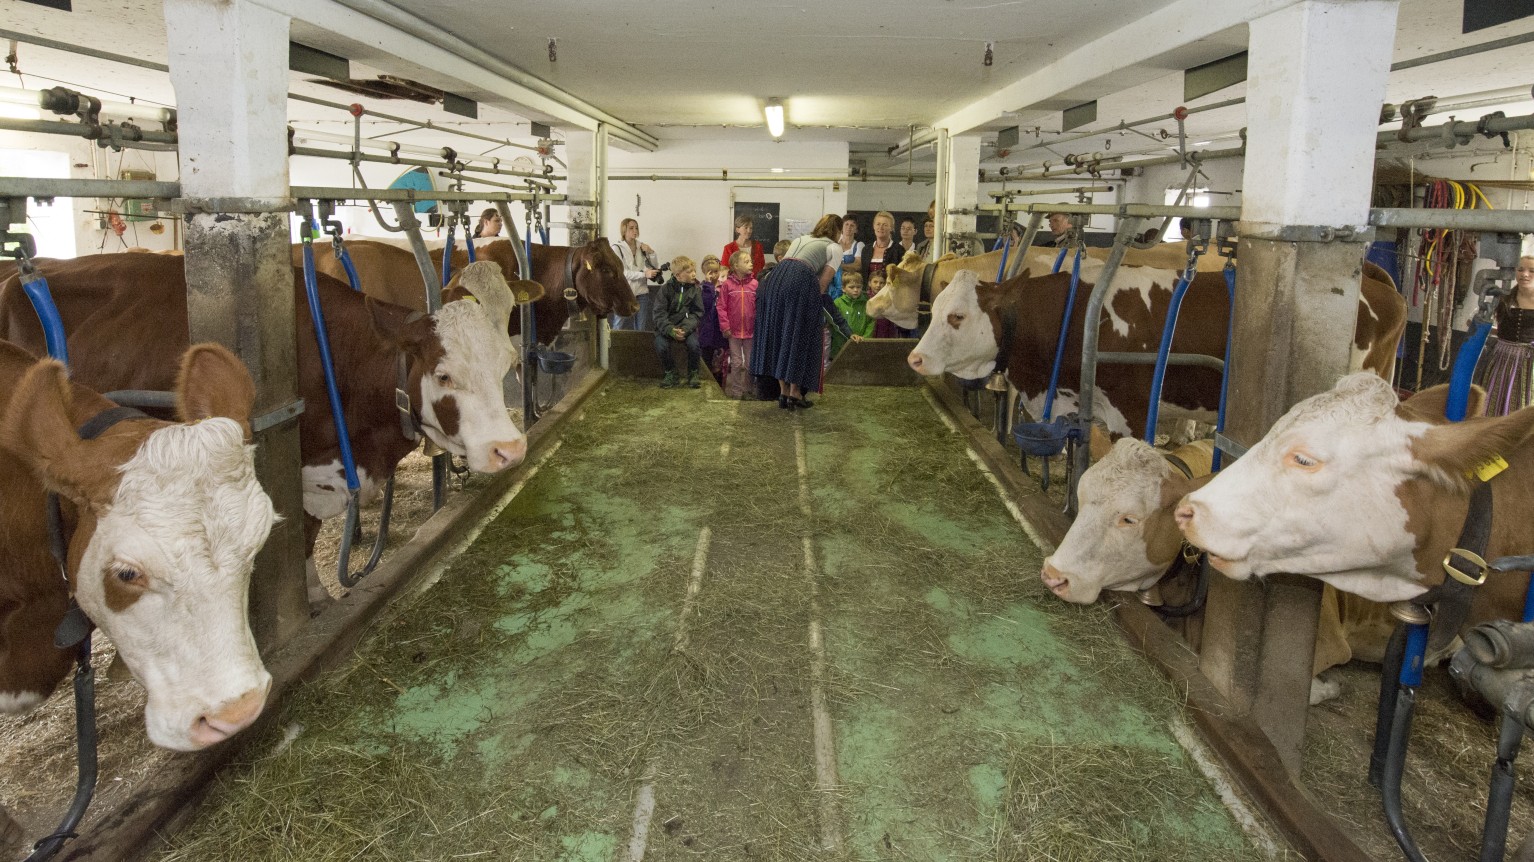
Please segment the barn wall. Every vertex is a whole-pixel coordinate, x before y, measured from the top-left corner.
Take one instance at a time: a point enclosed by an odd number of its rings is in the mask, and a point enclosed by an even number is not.
[[[174,181],[179,177],[175,154],[132,149],[118,153],[98,148],[92,141],[64,136],[0,131],[0,149],[64,153],[67,158],[69,179],[117,179],[124,170],[153,171],[157,180]],[[158,219],[163,230],[159,235],[148,230],[153,221],[128,221],[121,240],[106,228],[101,213],[109,210],[122,212],[122,202],[83,198],[70,200],[60,199],[56,205],[69,207],[75,231],[74,254],[79,255],[121,250],[129,245],[158,250],[174,248],[178,243],[179,225],[174,217]]]
[[[823,200],[814,216],[846,211],[849,191],[846,181],[834,192],[831,182],[806,182],[772,186],[752,182],[646,180],[642,181],[609,181],[604,234],[616,239],[618,224],[626,217],[638,218],[642,239],[653,247],[663,262],[682,253],[696,260],[709,253],[717,255],[731,239],[734,201],[770,199],[774,188],[790,195]],[[727,170],[732,174],[766,175],[773,168],[823,176],[844,176],[848,168],[847,143],[764,142],[668,141],[655,153],[609,151],[609,175],[635,175],[646,171],[712,173]]]
[[[903,182],[853,182],[847,185],[847,209],[857,211],[924,212],[935,198],[935,187],[932,181],[919,178],[909,185]],[[929,164],[918,170],[930,174],[933,167]]]

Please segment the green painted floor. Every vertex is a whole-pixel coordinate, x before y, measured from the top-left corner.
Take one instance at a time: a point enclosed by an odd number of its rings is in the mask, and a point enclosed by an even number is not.
[[[164,860],[798,860],[1261,859],[1171,734],[1180,712],[1173,690],[1122,642],[1104,609],[1064,606],[1038,584],[1039,554],[919,389],[833,388],[813,410],[794,413],[621,379],[600,390],[536,474],[431,589],[400,604],[365,640],[351,665],[302,689],[157,858]]]

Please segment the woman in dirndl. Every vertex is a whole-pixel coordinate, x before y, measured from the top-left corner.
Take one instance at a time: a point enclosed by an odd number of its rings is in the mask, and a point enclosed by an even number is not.
[[[750,359],[751,373],[776,379],[779,387],[778,407],[786,409],[813,407],[803,393],[819,389],[823,368],[822,318],[827,313],[825,292],[842,260],[843,250],[838,241],[842,222],[838,215],[828,214],[819,220],[810,234],[795,239],[783,260],[773,268],[757,291],[754,335]],[[857,341],[837,312],[832,315],[845,334]]]
[[[1485,412],[1487,416],[1504,415],[1534,403],[1534,256],[1520,257],[1516,271],[1516,290],[1501,301],[1496,312],[1497,340],[1483,357],[1476,371],[1475,382],[1485,389],[1487,398]]]

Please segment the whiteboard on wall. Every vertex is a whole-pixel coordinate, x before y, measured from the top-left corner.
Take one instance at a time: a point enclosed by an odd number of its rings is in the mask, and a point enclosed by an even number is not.
[[[777,204],[777,216],[776,231],[763,231],[763,225],[754,226],[753,237],[760,241],[766,236],[775,234],[775,239],[792,239],[800,233],[806,233],[825,213],[825,189],[821,186],[804,187],[794,186],[765,186],[737,185],[732,188],[731,213],[740,204]],[[772,243],[764,242],[764,252],[772,254]]]

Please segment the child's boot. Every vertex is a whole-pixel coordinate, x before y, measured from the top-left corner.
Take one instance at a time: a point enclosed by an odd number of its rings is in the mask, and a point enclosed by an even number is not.
[[[676,387],[678,383],[678,377],[676,371],[666,371],[663,379],[660,385],[661,388],[668,389]]]
[[[700,388],[700,382],[699,373],[697,370],[693,370],[688,373],[687,381],[687,385],[689,388],[696,389]]]

